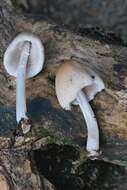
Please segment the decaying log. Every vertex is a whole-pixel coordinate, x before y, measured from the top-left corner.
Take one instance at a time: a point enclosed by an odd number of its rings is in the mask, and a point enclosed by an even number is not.
[[[91,32],[90,28],[93,27],[93,29],[97,27],[98,28],[97,33],[101,33],[106,32],[105,33],[113,35],[117,37],[121,37],[125,44],[126,42],[127,44],[127,32],[126,34],[127,26],[127,20],[126,16],[127,8],[127,4],[126,0],[119,1],[119,0],[113,1],[115,0],[96,0],[96,2],[89,0],[80,0],[76,1],[76,0],[67,1],[61,0],[57,0],[53,2],[50,0],[35,0],[37,1],[31,0],[11,0],[16,7],[22,9],[27,12],[33,13],[37,16],[42,17],[47,17],[62,25],[65,25],[69,27],[75,28],[76,31],[79,27],[83,28],[88,29],[89,32]]]
[[[31,190],[35,189],[37,190],[41,190],[47,188],[51,190],[54,190],[54,186],[43,176],[41,176],[41,180],[38,173],[33,171],[33,169],[31,165],[31,161],[29,158],[28,152],[23,150],[9,150],[11,151],[6,150],[2,150],[1,152],[0,150],[0,172],[2,171],[8,182],[10,190],[24,190],[22,189]],[[1,185],[1,180],[0,183],[0,188],[4,190]],[[3,169],[3,170],[1,169],[2,167]]]
[[[20,158],[20,149],[25,150],[38,149],[52,143],[74,145],[80,150],[84,150],[84,137],[87,137],[85,122],[79,107],[72,107],[72,111],[66,111],[61,108],[56,97],[55,90],[55,74],[59,65],[66,59],[73,59],[88,66],[97,72],[102,78],[106,87],[104,91],[98,94],[91,104],[97,118],[100,129],[100,141],[102,153],[100,159],[126,166],[127,161],[126,160],[127,153],[126,149],[127,143],[127,74],[127,48],[119,45],[111,45],[103,43],[97,40],[91,39],[87,37],[83,37],[75,33],[69,31],[45,20],[37,21],[32,18],[19,14],[15,14],[14,9],[8,10],[3,0],[0,11],[1,18],[0,31],[0,113],[0,154],[3,157],[5,150],[10,157],[11,155],[10,151],[17,150]],[[14,77],[9,76],[5,70],[3,64],[3,58],[4,52],[12,39],[19,33],[24,32],[31,32],[39,36],[43,43],[45,48],[45,58],[46,56],[44,67],[40,74],[26,82],[26,94],[27,98],[28,112],[33,124],[31,132],[23,137],[16,137],[14,132],[17,126],[15,119],[15,115],[16,81]],[[81,151],[84,158],[86,154],[85,151]]]

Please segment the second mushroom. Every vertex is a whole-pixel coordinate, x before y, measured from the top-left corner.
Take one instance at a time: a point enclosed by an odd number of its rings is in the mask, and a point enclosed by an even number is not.
[[[56,88],[56,92],[58,100],[60,104],[64,109],[69,110],[71,109],[69,104],[74,104],[79,105],[82,112],[84,116],[86,123],[88,132],[87,139],[87,143],[86,148],[90,155],[91,156],[96,156],[98,155],[99,147],[99,131],[97,121],[95,117],[94,113],[89,103],[89,101],[93,99],[95,95],[103,89],[104,89],[104,84],[101,78],[92,70],[82,64],[78,63],[75,61],[66,60],[59,68],[56,74],[56,82],[55,80]]]
[[[22,33],[17,36],[11,43],[8,47],[4,55],[4,65],[6,69],[9,74],[16,77],[16,119],[18,124],[21,124],[21,127],[24,134],[28,132],[30,129],[31,125],[29,121],[29,119],[26,114],[27,111],[26,106],[26,99],[25,86],[25,82],[26,78],[30,78],[33,77],[38,74],[41,70],[43,66],[44,60],[44,49],[40,39],[37,37],[31,34],[27,33]]]

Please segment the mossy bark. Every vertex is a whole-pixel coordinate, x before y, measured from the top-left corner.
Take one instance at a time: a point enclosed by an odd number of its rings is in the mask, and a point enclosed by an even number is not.
[[[0,37],[1,42],[0,45],[0,150],[0,154],[2,154],[6,148],[7,154],[11,156],[11,151],[26,151],[38,149],[54,143],[58,145],[72,145],[78,148],[81,156],[77,159],[86,159],[87,156],[84,147],[87,135],[87,133],[84,119],[80,110],[78,107],[72,107],[72,111],[66,111],[61,108],[58,102],[55,92],[55,74],[62,61],[68,59],[73,59],[94,69],[102,78],[106,86],[105,90],[97,95],[94,100],[90,103],[95,113],[100,129],[100,142],[102,153],[101,157],[99,159],[113,164],[126,165],[127,163],[127,153],[126,149],[127,143],[127,99],[126,95],[127,89],[127,47],[119,46],[121,45],[106,44],[94,39],[89,38],[85,36],[83,37],[73,32],[60,27],[57,25],[44,20],[37,21],[30,17],[15,13],[15,9],[9,4],[3,0],[2,8],[0,11],[2,22]],[[3,64],[3,58],[4,52],[12,39],[20,32],[31,32],[39,36],[43,43],[45,48],[45,62],[43,70],[34,78],[27,80],[26,85],[26,96],[27,100],[28,114],[31,119],[33,124],[31,132],[25,136],[16,137],[14,132],[17,127],[15,116],[16,80],[5,71]]]

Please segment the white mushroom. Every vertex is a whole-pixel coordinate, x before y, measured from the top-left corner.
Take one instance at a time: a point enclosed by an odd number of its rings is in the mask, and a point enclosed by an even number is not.
[[[16,81],[16,117],[17,123],[21,123],[21,126],[24,134],[28,132],[30,129],[31,125],[28,118],[26,114],[27,110],[26,109],[26,101],[25,86],[25,82],[26,78],[30,78],[38,74],[42,69],[44,61],[44,49],[40,39],[37,37],[31,34],[27,33],[22,33],[17,36],[11,43],[7,49],[4,55],[4,65],[6,69],[9,74],[14,76],[17,78]]]
[[[100,92],[103,88],[104,90],[104,84],[100,77],[93,71],[82,64],[72,61],[66,60],[59,68],[56,74],[56,92],[58,100],[60,104],[64,109],[69,110],[70,110],[70,104],[78,104],[80,107],[83,113],[87,126],[88,131],[87,144],[86,148],[87,150],[90,154],[90,156],[96,156],[98,155],[99,145],[99,131],[97,122],[93,111],[91,107],[90,106],[89,101],[93,99],[97,92]]]

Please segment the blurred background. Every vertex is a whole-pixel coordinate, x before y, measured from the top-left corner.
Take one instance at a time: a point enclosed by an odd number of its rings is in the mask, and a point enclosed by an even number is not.
[[[126,33],[127,25],[127,1],[125,0],[120,0],[122,1],[116,0],[71,0],[67,1],[63,0],[57,0],[53,1],[49,0],[12,0],[13,4],[21,11],[25,11],[27,13],[34,15],[34,17],[38,18],[46,18],[50,19],[59,24],[70,28],[83,34],[95,34],[98,36],[100,35],[101,37],[106,36],[111,40],[121,40],[125,45],[127,42],[127,31]]]

